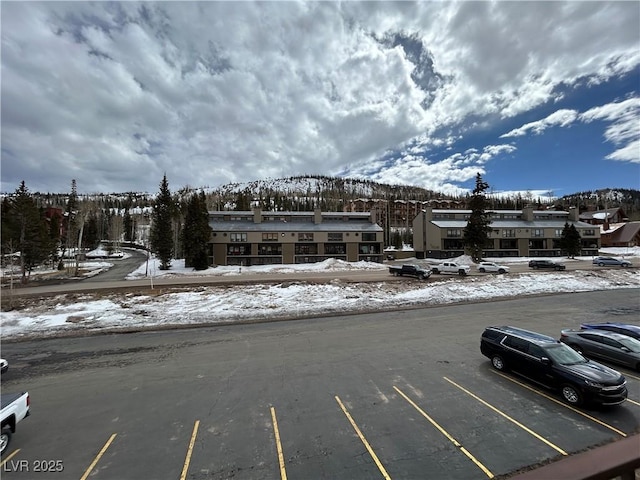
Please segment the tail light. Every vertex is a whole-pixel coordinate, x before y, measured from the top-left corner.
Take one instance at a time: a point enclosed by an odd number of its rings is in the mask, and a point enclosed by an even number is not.
[[[28,394],[27,397],[26,402],[28,408],[30,405],[30,397]]]

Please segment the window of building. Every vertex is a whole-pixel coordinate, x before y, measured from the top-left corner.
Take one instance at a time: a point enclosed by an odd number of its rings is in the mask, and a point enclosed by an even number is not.
[[[461,237],[462,235],[462,230],[460,229],[447,229],[446,237]]]
[[[359,253],[362,254],[378,254],[380,253],[378,244],[360,244],[359,247]]]
[[[245,233],[230,233],[230,241],[233,242],[246,242],[247,240],[247,234]]]
[[[371,233],[363,232],[362,236],[362,240],[365,241],[375,242],[376,240],[376,235],[375,233]]]
[[[339,241],[339,242],[343,241],[343,233],[341,232],[332,232],[328,233],[328,241]]]
[[[538,238],[544,237],[544,230],[542,229],[533,229],[531,230],[532,234],[532,237],[540,237]]]
[[[591,229],[585,229],[587,230],[583,230],[583,235],[586,236],[595,236],[595,230]]]
[[[295,254],[300,255],[315,255],[318,253],[317,244],[296,244],[295,247]]]
[[[236,255],[247,255],[249,252],[249,247],[246,245],[228,245],[227,250],[227,255],[231,256]]]
[[[278,239],[278,233],[270,232],[268,233],[262,233],[262,241],[277,241]]]
[[[514,229],[503,229],[502,232],[502,237],[505,238],[514,238],[516,237],[516,233]]]
[[[563,230],[561,229],[555,229],[554,232],[554,236],[558,238],[562,237]]]
[[[258,254],[261,255],[282,255],[282,246],[280,245],[266,244],[268,245],[258,245]]]
[[[312,233],[298,233],[298,241],[314,241],[314,234]]]
[[[324,244],[324,253],[326,254],[335,255],[342,254],[346,254],[346,246],[343,242],[343,244]]]

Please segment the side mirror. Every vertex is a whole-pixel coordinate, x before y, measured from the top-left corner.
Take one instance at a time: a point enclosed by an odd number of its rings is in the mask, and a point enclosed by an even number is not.
[[[630,349],[629,348],[625,346],[622,346],[620,347],[622,351],[626,352],[630,352]]]
[[[542,364],[545,365],[551,365],[551,361],[550,359],[546,357],[542,357],[541,360]]]

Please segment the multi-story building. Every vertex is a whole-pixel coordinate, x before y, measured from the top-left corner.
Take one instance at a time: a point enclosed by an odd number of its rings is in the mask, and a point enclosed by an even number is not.
[[[376,222],[375,214],[367,212],[322,212],[318,210],[311,212],[275,212],[256,209],[252,211],[209,211],[209,224],[212,229],[209,252],[211,265],[241,265],[294,264],[319,262],[331,258],[352,262],[363,261],[383,262],[383,230]]]
[[[535,210],[530,206],[520,210],[495,210],[487,211],[491,217],[491,231],[489,235],[489,243],[482,253],[486,257],[550,257],[562,255],[559,244],[565,224],[574,225],[581,236],[582,256],[597,255],[600,244],[600,227],[579,221],[577,209],[573,208],[569,211]],[[413,219],[414,248],[417,258],[450,258],[464,254],[463,232],[471,215],[472,210],[434,209],[427,207]]]

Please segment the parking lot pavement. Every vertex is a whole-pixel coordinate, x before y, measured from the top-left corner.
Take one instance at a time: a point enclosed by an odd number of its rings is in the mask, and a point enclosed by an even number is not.
[[[543,390],[515,375],[496,372],[479,351],[479,334],[486,322],[505,323],[516,317],[523,327],[539,326],[541,332],[558,332],[558,320],[583,308],[592,314],[605,299],[619,305],[638,303],[632,292],[606,292],[546,297],[544,303],[531,299],[291,322],[71,340],[62,339],[8,346],[14,351],[56,351],[59,364],[48,366],[47,374],[28,376],[18,385],[31,393],[33,414],[21,423],[2,465],[2,478],[36,479],[137,480],[142,478],[229,479],[439,478],[473,480],[504,476],[525,468],[571,456],[577,452],[625,438],[640,430],[640,376],[628,370],[629,401],[617,407],[602,409],[574,409],[562,403],[556,393]],[[48,460],[52,469],[62,465],[63,472],[51,470],[35,474],[36,460]],[[74,363],[68,360],[70,351],[79,353]]]

